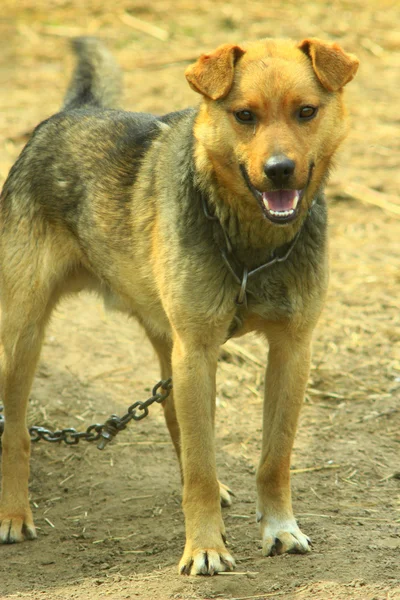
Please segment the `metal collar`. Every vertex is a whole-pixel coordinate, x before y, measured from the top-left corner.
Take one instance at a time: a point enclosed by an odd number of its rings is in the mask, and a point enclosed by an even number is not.
[[[247,284],[249,279],[260,272],[278,263],[285,262],[292,252],[299,238],[302,229],[301,227],[289,244],[289,246],[284,255],[279,256],[276,249],[272,251],[270,260],[250,271],[247,266],[242,264],[234,255],[232,245],[228,235],[219,220],[218,217],[209,213],[205,196],[201,194],[203,209],[206,218],[211,221],[218,222],[223,233],[225,241],[226,249],[219,248],[223,259],[229,271],[240,288],[238,295],[235,302],[238,307],[247,307],[247,294],[251,292],[247,288]],[[242,273],[240,277],[236,272],[231,262],[228,257],[229,254],[235,263],[241,266]],[[315,199],[309,210],[310,213],[315,203]]]

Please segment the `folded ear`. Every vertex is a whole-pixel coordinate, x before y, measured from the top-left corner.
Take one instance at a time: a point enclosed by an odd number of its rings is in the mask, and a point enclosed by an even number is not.
[[[311,60],[314,71],[321,84],[329,91],[337,91],[353,79],[358,69],[359,61],[355,55],[344,52],[338,44],[334,43],[327,43],[315,38],[310,38],[302,41],[298,46]]]
[[[200,57],[197,62],[187,68],[185,74],[190,86],[197,92],[213,100],[216,100],[225,97],[229,92],[233,82],[235,65],[238,59],[246,52],[238,46],[230,44],[226,44],[218,47],[212,54],[205,54]]]

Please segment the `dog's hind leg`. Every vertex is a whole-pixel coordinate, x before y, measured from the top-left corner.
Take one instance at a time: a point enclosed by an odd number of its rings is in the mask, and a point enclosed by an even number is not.
[[[150,340],[159,360],[162,380],[165,380],[172,377],[172,367],[171,363],[172,343],[167,337],[162,337],[155,334],[149,329],[146,328],[147,335]],[[164,410],[164,414],[167,426],[180,463],[180,435],[179,426],[177,421],[173,393],[172,389],[168,397],[162,404]]]
[[[171,356],[172,350],[172,342],[167,338],[157,336],[147,329],[147,334],[159,359],[161,371],[161,376],[163,380],[170,378],[172,374]],[[181,456],[180,431],[177,419],[175,405],[172,390],[166,400],[162,403],[166,422],[178,459],[181,471],[182,473]],[[221,506],[226,507],[231,506],[233,493],[228,486],[219,481]],[[215,417],[215,402],[212,403],[213,421]]]
[[[2,489],[0,503],[0,543],[12,543],[35,538],[36,534],[28,498],[30,439],[27,429],[26,416],[29,395],[42,344],[46,324],[59,295],[56,283],[56,272],[60,278],[60,263],[57,259],[57,250],[43,251],[37,246],[44,240],[36,240],[35,246],[29,242],[25,245],[9,239],[9,247],[4,244],[1,250],[0,278],[1,304],[0,350],[0,388],[1,398],[4,405],[5,423],[4,433],[2,437]]]
[[[1,392],[5,415],[5,427],[2,439],[2,490],[0,506],[0,542],[9,543],[22,541],[24,537],[32,540],[36,535],[28,499],[30,440],[26,425],[26,414],[28,398],[42,343],[45,323],[48,316],[46,307],[29,304],[29,299],[25,302],[12,302],[10,298],[2,303],[1,344]]]

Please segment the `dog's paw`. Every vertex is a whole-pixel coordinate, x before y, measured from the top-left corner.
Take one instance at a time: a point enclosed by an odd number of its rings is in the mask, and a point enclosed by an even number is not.
[[[232,571],[235,567],[235,562],[233,558],[223,545],[215,548],[210,548],[192,549],[188,544],[179,565],[179,572],[183,575],[214,575],[220,572],[227,571]]]
[[[234,497],[234,494],[231,489],[227,486],[220,482],[219,481],[220,495],[220,503],[222,507],[228,507],[232,505],[232,497]]]
[[[306,553],[311,551],[311,540],[305,535],[302,532],[297,525],[295,519],[283,519],[281,520],[274,518],[267,519],[258,512],[257,519],[260,523],[262,538],[262,551],[265,556],[273,556],[288,553]]]
[[[3,510],[0,506],[0,544],[8,544],[21,542],[25,540],[34,540],[37,536],[30,507],[29,509],[17,511],[11,511]]]

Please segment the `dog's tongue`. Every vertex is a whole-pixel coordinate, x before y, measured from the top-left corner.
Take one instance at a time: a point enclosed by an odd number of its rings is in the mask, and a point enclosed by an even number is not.
[[[276,190],[278,191],[267,192],[263,192],[262,195],[263,202],[267,210],[271,210],[275,212],[285,212],[293,210],[296,208],[299,198],[299,190]]]

